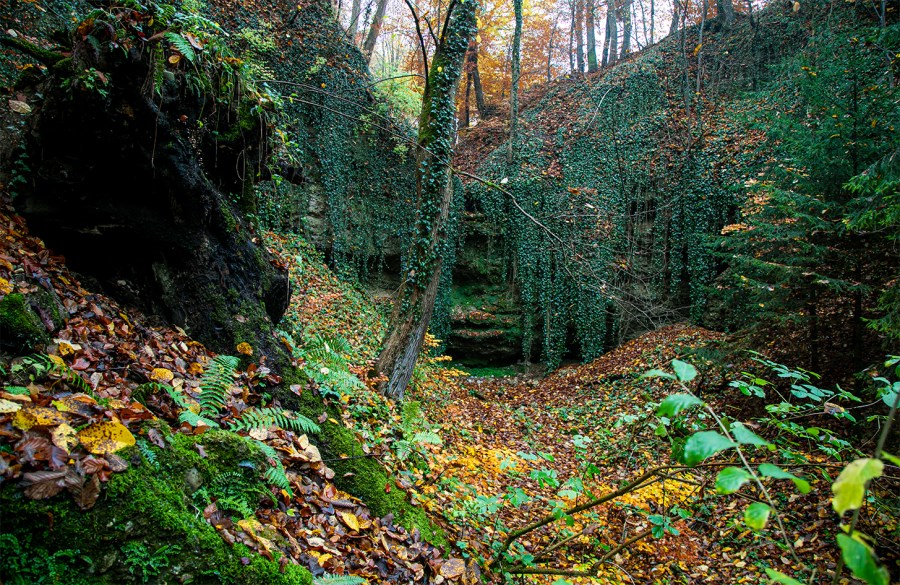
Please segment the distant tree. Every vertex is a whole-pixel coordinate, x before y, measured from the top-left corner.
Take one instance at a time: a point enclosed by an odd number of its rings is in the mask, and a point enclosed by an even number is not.
[[[450,171],[456,116],[456,94],[469,44],[476,31],[476,0],[451,0],[444,19],[430,64],[418,14],[411,3],[407,2],[415,20],[426,78],[419,121],[416,180],[415,219],[402,282],[391,315],[389,331],[374,368],[388,378],[380,388],[385,395],[396,400],[402,399],[412,375],[434,308],[442,267],[440,244],[444,237],[453,194]]]
[[[518,97],[521,68],[521,43],[523,22],[522,7],[523,0],[513,0],[515,22],[512,51],[510,103],[510,112],[508,150],[508,162],[511,166],[514,163],[518,137]]]
[[[614,64],[617,60],[617,54],[618,34],[616,18],[616,13],[615,0],[608,0],[605,41],[602,58],[602,65],[605,67]]]
[[[583,32],[584,16],[584,0],[575,0],[574,29],[576,53],[576,64],[578,73],[583,73],[585,69],[584,56],[584,36]]]
[[[378,0],[375,13],[372,20],[370,27],[363,46],[363,53],[367,61],[370,62],[372,57],[377,40],[381,32],[388,0]]]
[[[623,24],[623,39],[621,51],[622,57],[630,53],[631,49],[632,23],[632,12],[631,10],[632,0],[623,0],[621,8],[621,12]]]
[[[596,47],[595,0],[586,0],[585,15],[585,26],[587,33],[587,66],[589,72],[597,71],[598,67]]]

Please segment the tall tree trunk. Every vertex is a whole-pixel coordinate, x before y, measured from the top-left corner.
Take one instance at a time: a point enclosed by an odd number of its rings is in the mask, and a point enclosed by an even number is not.
[[[361,10],[361,0],[353,0],[352,3],[351,14],[351,18],[349,26],[349,33],[352,43],[356,46],[358,41],[357,37],[359,29],[359,21]]]
[[[470,128],[470,98],[472,82],[472,75],[471,70],[466,70],[466,79],[464,99],[464,111],[463,128]]]
[[[678,0],[673,0],[674,3],[673,8],[673,18],[671,22],[669,36],[673,34],[678,30],[682,12],[682,3]]]
[[[735,15],[733,3],[733,0],[716,0],[717,10],[717,18],[723,27],[724,28],[730,28],[735,19]]]
[[[514,163],[518,137],[518,94],[520,79],[521,40],[523,23],[522,8],[523,0],[513,0],[515,19],[515,24],[512,51],[511,82],[510,101],[510,127],[508,145],[508,162],[511,166]]]
[[[570,8],[572,13],[572,17],[570,20],[570,31],[568,49],[569,65],[569,69],[571,73],[575,73],[575,65],[573,51],[574,37],[575,29],[574,6],[574,0],[570,4]]]
[[[488,118],[488,114],[485,99],[483,88],[480,77],[478,61],[478,44],[476,39],[470,56],[472,65],[471,71],[476,102],[476,106],[480,119],[484,120]]]
[[[632,17],[631,6],[632,0],[624,0],[622,7],[623,33],[623,41],[621,55],[623,58],[630,53],[631,47],[632,21]]]
[[[382,394],[400,401],[411,378],[432,315],[439,285],[442,265],[440,245],[444,237],[453,193],[450,170],[456,113],[456,94],[469,42],[476,30],[476,0],[459,0],[451,13],[447,15],[445,25],[431,62],[422,102],[417,143],[416,204],[412,243],[407,255],[407,273],[399,290],[391,318],[389,332],[375,366],[375,370],[386,375],[388,380],[381,385]]]
[[[583,30],[584,8],[584,0],[575,0],[575,17],[574,28],[576,40],[576,57],[577,73],[584,73],[584,37]]]
[[[587,33],[587,64],[589,72],[595,72],[598,68],[596,49],[595,20],[595,0],[586,0],[585,15],[585,21]]]
[[[609,10],[613,9],[612,7],[613,1],[609,0],[609,3],[606,22],[605,25],[604,37],[604,41],[601,59],[601,66],[606,67],[609,63],[609,32],[610,28],[609,17]]]
[[[363,47],[363,53],[366,59],[367,63],[371,62],[372,55],[374,51],[375,45],[380,34],[383,22],[388,0],[378,0],[376,11]]]
[[[655,0],[650,0],[650,45],[655,44]]]
[[[607,15],[607,23],[606,30],[608,49],[608,58],[605,64],[612,66],[618,59],[618,33],[616,15],[617,10],[613,0],[610,0],[610,4]]]

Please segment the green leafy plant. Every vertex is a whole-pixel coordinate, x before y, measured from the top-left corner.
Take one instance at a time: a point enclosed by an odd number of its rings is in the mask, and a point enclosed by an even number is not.
[[[365,579],[360,577],[349,575],[331,575],[326,573],[313,579],[313,585],[364,585],[369,582]]]
[[[321,429],[317,424],[304,415],[292,411],[270,407],[266,408],[251,409],[242,412],[240,418],[230,423],[229,430],[238,431],[247,431],[274,426],[303,433],[318,433]]]

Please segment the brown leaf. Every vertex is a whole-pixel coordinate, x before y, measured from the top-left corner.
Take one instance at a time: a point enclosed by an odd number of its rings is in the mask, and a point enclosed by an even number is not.
[[[66,470],[60,470],[58,471],[41,471],[26,473],[23,476],[23,480],[21,485],[25,487],[24,492],[26,496],[32,499],[44,499],[52,497],[56,495],[66,487],[65,477],[67,472]]]
[[[466,567],[464,562],[462,559],[454,558],[450,558],[440,567],[440,575],[449,580],[456,579],[464,574]]]
[[[94,475],[89,477],[89,478],[81,488],[80,492],[76,498],[76,502],[82,510],[86,510],[92,508],[95,504],[99,496],[100,490],[100,481],[98,475]]]
[[[105,457],[109,465],[109,469],[114,472],[122,472],[126,470],[129,465],[127,461],[122,457],[117,454],[113,453],[109,454]]]
[[[164,439],[161,433],[155,428],[151,428],[148,432],[148,437],[153,444],[162,449],[166,449],[166,444]]]

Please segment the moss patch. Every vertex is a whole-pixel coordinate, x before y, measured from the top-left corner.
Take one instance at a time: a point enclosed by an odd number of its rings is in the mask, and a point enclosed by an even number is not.
[[[259,473],[244,466],[261,463],[261,454],[245,438],[220,430],[198,437],[170,435],[167,450],[152,448],[152,458],[136,450],[123,453],[134,462],[127,472],[112,476],[95,508],[83,513],[66,497],[60,496],[48,501],[31,501],[12,485],[0,490],[0,505],[4,511],[0,548],[5,560],[0,572],[3,582],[68,583],[179,582],[204,583],[310,585],[312,576],[305,569],[289,564],[282,574],[277,561],[268,561],[241,544],[229,546],[200,514],[207,494],[226,484],[236,498],[255,498],[266,489],[257,478]],[[21,567],[43,568],[40,575],[16,581]],[[207,456],[201,457],[196,447],[201,444]]]
[[[0,346],[11,351],[27,353],[33,350],[36,345],[49,342],[50,339],[39,317],[29,305],[24,296],[18,293],[7,295],[0,303]]]
[[[423,509],[408,503],[406,491],[396,488],[393,480],[377,460],[365,456],[358,440],[351,430],[327,420],[321,425],[321,432],[316,436],[324,458],[331,459],[328,464],[335,472],[334,482],[336,486],[363,501],[376,516],[381,517],[393,513],[396,521],[410,531],[418,529],[424,540],[439,546],[448,546],[446,536],[442,528],[430,520]],[[340,412],[333,407],[325,408],[320,398],[305,390],[299,399],[293,394],[282,396],[287,406],[315,420],[325,410],[333,420],[341,420]],[[346,459],[339,459],[344,455],[350,456]]]

